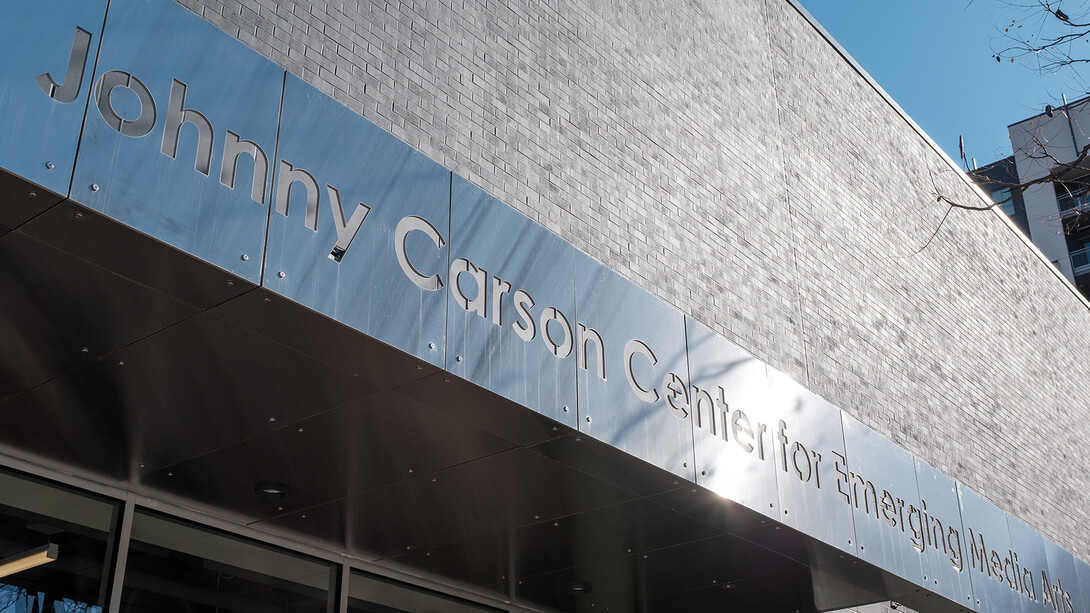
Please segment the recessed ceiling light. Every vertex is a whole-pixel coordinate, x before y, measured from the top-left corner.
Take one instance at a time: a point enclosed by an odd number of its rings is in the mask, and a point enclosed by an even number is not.
[[[591,583],[586,581],[576,580],[568,583],[565,588],[567,593],[575,595],[584,595],[590,593],[593,587]]]
[[[286,498],[291,489],[285,484],[270,482],[258,482],[254,489],[258,496],[268,499],[281,499]]]

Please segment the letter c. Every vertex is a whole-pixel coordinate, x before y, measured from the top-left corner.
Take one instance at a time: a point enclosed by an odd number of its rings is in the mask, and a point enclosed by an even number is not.
[[[624,352],[624,367],[627,380],[631,388],[638,398],[648,403],[654,403],[658,401],[659,395],[656,389],[652,388],[648,390],[641,387],[634,377],[632,363],[632,359],[636,353],[640,353],[646,356],[649,360],[652,366],[657,365],[657,359],[650,348],[644,343],[636,338],[627,342]]]
[[[437,274],[427,276],[420,272],[408,259],[406,240],[409,233],[413,231],[420,231],[426,234],[437,248],[442,248],[445,242],[438,230],[426,220],[417,216],[410,215],[401,219],[396,226],[394,236],[394,245],[397,259],[405,275],[419,287],[428,291],[435,291],[441,289],[444,285],[441,277]]]

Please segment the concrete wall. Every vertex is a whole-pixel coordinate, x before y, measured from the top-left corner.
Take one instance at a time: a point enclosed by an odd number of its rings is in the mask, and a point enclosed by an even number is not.
[[[977,197],[928,144],[786,0],[685,1],[625,0],[361,0],[357,2],[262,0],[179,0],[205,18],[652,292],[707,324],[1086,559],[1090,558],[1084,527],[1090,524],[1090,463],[1086,456],[1090,394],[1083,380],[1090,312],[995,212],[952,211],[935,201],[931,176],[944,194],[971,203]]]

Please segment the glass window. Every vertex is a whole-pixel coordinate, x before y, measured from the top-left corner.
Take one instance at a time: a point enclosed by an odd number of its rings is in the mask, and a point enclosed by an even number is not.
[[[134,517],[123,590],[121,611],[136,613],[230,613],[271,612],[332,613],[335,607],[331,594],[336,574],[334,565],[147,512],[138,511]]]
[[[0,471],[0,613],[26,613],[31,612],[100,613],[105,605],[108,572],[104,571],[114,541],[113,530],[119,514],[120,504],[27,477]]]
[[[1058,207],[1060,212],[1064,212],[1073,209],[1085,207],[1088,202],[1088,193],[1090,193],[1090,183],[1080,180],[1079,181],[1061,182],[1055,182],[1054,184]]]
[[[994,203],[998,204],[1002,211],[1008,216],[1014,216],[1015,210],[1010,187],[1004,187],[992,191],[990,195],[993,202]]]
[[[351,571],[348,594],[348,613],[477,613],[486,612],[495,613],[496,609],[457,599],[356,571]]]

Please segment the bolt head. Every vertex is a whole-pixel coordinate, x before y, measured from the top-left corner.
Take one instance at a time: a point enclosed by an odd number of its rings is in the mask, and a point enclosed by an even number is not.
[[[241,256],[241,260],[244,261],[244,262],[249,260],[249,258],[248,254],[242,254]]]
[[[286,273],[283,271],[279,271],[277,274],[278,278],[280,278],[282,279],[286,277]]]
[[[48,161],[45,163],[45,167],[47,170],[51,170],[55,167],[53,163]]]
[[[92,192],[96,192],[100,190],[100,186],[96,183],[94,183],[90,185],[90,188]]]

